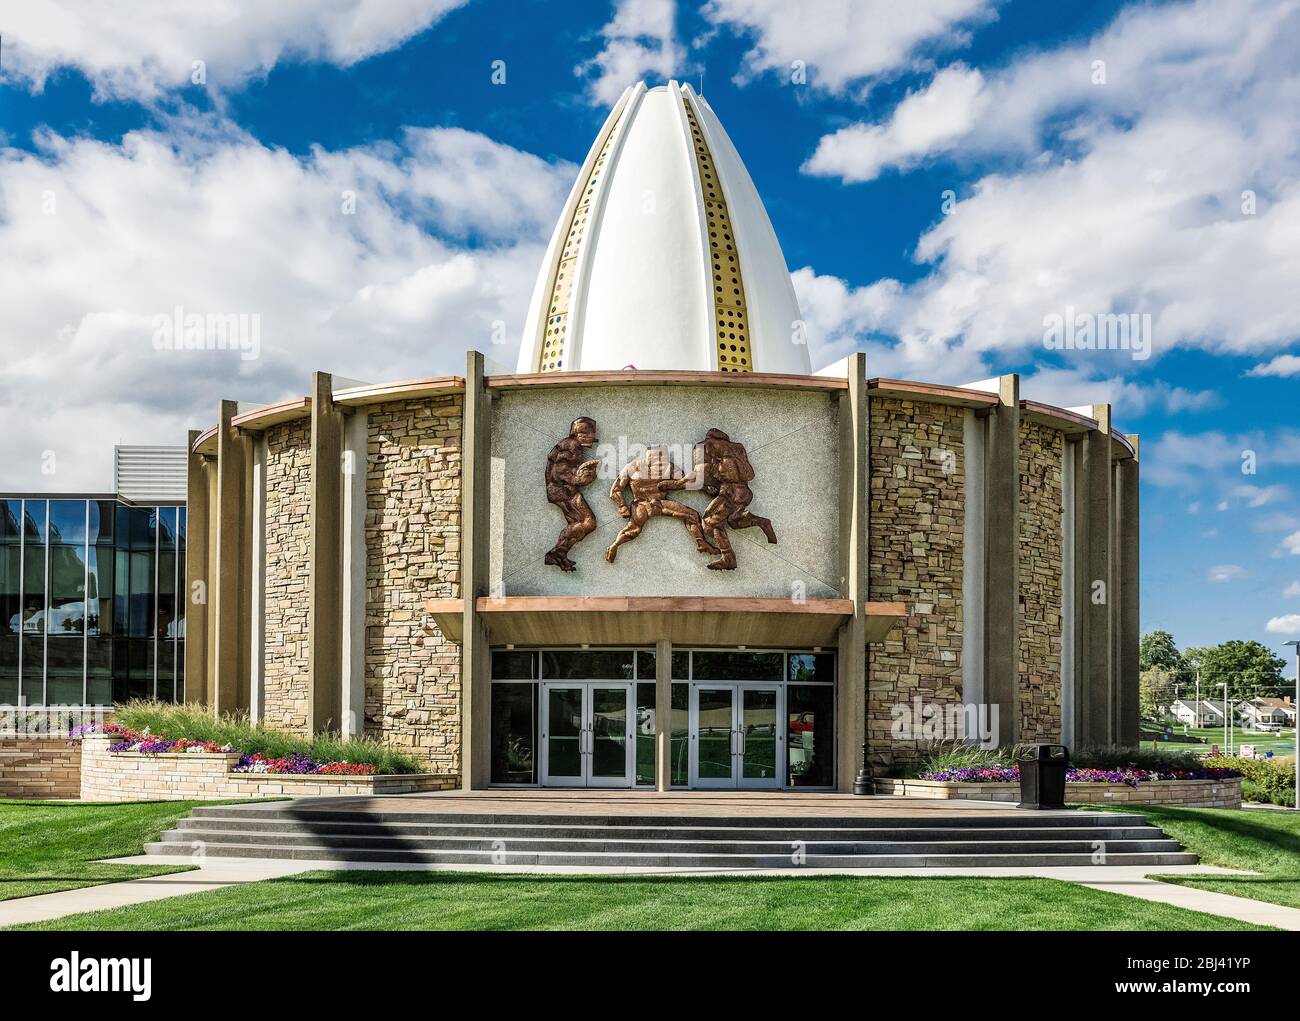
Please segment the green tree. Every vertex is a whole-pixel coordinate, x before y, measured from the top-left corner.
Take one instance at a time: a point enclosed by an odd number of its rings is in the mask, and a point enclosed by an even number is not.
[[[1139,664],[1141,672],[1156,668],[1169,672],[1175,683],[1185,683],[1192,679],[1192,672],[1183,654],[1179,650],[1172,635],[1168,631],[1157,630],[1142,636],[1139,648]]]
[[[1286,662],[1257,641],[1230,640],[1216,646],[1188,649],[1184,658],[1195,672],[1199,667],[1202,697],[1216,699],[1221,695],[1219,685],[1226,682],[1231,697],[1235,700],[1255,696],[1278,696],[1286,685],[1282,674]]]
[[[1140,717],[1145,720],[1160,721],[1174,701],[1174,692],[1177,681],[1172,671],[1159,666],[1153,666],[1140,671],[1139,696]]]

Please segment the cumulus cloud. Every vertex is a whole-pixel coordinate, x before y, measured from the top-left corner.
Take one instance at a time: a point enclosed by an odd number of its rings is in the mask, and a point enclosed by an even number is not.
[[[880,124],[852,125],[822,139],[807,168],[851,181],[870,179],[888,165],[910,166],[939,150],[969,164],[996,164],[918,242],[913,256],[926,269],[914,283],[877,288],[891,300],[877,315],[892,327],[911,359],[941,366],[968,352],[1022,355],[1031,351],[1053,366],[1069,363],[1101,376],[1111,352],[1045,350],[1044,333],[1050,316],[1150,315],[1144,328],[1154,357],[1181,346],[1252,354],[1294,342],[1300,307],[1300,153],[1291,142],[1300,130],[1300,75],[1293,56],[1300,44],[1300,6],[1255,0],[1234,0],[1235,14],[1225,17],[1222,3],[1202,1],[1126,11],[1094,39],[1022,58],[982,76],[958,66],[942,72]],[[924,102],[928,96],[956,91],[961,99],[950,107]],[[1096,84],[1095,61],[1104,61],[1105,84]]]
[[[1233,564],[1211,566],[1207,572],[1207,581],[1214,583],[1222,583],[1248,577],[1248,573],[1243,567]]]
[[[1293,376],[1300,375],[1300,356],[1283,354],[1275,357],[1269,361],[1255,366],[1246,374],[1253,377],[1266,377],[1270,376],[1287,378]]]
[[[981,72],[957,64],[936,74],[925,89],[908,95],[895,109],[889,121],[879,125],[855,124],[823,137],[803,168],[808,174],[838,177],[848,184],[872,180],[886,167],[892,166],[905,168],[923,157],[948,146],[969,133],[983,112],[988,100]]]
[[[1291,555],[1300,555],[1300,531],[1297,531],[1284,538],[1279,549],[1280,552]]]
[[[1265,627],[1266,632],[1283,635],[1300,635],[1300,614],[1289,614],[1270,618]]]
[[[1143,443],[1143,482],[1162,486],[1193,490],[1209,486],[1225,492],[1243,491],[1251,497],[1263,492],[1267,503],[1286,491],[1269,486],[1261,488],[1243,484],[1243,467],[1254,467],[1262,476],[1278,470],[1284,476],[1291,474],[1287,470],[1300,464],[1300,430],[1283,428],[1230,435],[1217,430],[1194,433],[1171,429]]]
[[[281,59],[294,58],[347,66],[398,46],[469,0],[226,0],[222,3],[178,3],[173,0],[98,0],[90,4],[69,0],[27,0],[6,6],[4,22],[5,75],[40,91],[48,77],[62,67],[77,68],[91,81],[96,98],[153,99],[166,90],[192,83],[196,61],[202,61],[207,85],[235,89],[251,78],[266,74]]]
[[[1283,598],[1293,598],[1300,597],[1300,580],[1296,580],[1287,585],[1282,594]]]
[[[676,0],[618,0],[612,20],[600,30],[605,44],[599,54],[575,68],[575,74],[590,78],[588,96],[591,103],[598,106],[611,106],[627,87],[646,76],[666,80],[680,69],[684,53],[677,41],[675,29]]]
[[[412,129],[394,143],[296,156],[260,143],[223,121],[174,133],[132,132],[118,144],[49,135],[40,139],[37,151],[0,150],[0,249],[6,252],[6,271],[0,275],[0,427],[9,453],[0,463],[0,489],[105,488],[114,442],[183,443],[185,428],[209,425],[219,397],[259,403],[305,392],[312,368],[379,381],[461,371],[465,349],[475,347],[510,365],[545,240],[575,171],[459,129]],[[219,350],[157,350],[154,332],[179,307],[186,314],[259,316],[259,357]],[[56,477],[41,475],[43,452],[55,453]]]
[[[890,0],[710,0],[702,12],[707,20],[751,37],[754,45],[744,56],[744,69],[736,76],[741,83],[767,71],[788,77],[796,60],[811,69],[809,84],[831,92],[841,92],[857,82],[887,76],[921,61],[926,51],[958,49],[970,41],[969,27],[993,18],[998,0],[910,0],[906,4]]]

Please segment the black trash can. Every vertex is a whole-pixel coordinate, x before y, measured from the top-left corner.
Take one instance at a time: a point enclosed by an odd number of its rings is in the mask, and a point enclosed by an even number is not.
[[[1036,744],[1017,755],[1017,763],[1020,773],[1020,808],[1035,809],[1058,809],[1064,807],[1066,775],[1069,767],[1068,748],[1058,744]]]

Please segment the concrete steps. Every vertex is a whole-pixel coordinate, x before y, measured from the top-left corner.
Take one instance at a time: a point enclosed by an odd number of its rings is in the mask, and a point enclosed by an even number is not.
[[[751,869],[1126,865],[1161,866],[1197,863],[1197,859],[1140,816],[1097,812],[1027,813],[1012,815],[929,811],[923,816],[746,817],[734,816],[697,817],[556,815],[481,815],[433,812],[314,810],[287,802],[282,806],[202,806],[146,848],[147,853],[174,856],[240,857],[382,863],[416,863],[476,866],[551,865],[586,867]]]

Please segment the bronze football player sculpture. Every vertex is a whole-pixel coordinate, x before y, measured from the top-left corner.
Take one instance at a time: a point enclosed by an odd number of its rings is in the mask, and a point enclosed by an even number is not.
[[[610,497],[617,505],[619,514],[628,520],[606,551],[606,561],[615,563],[618,547],[636,538],[651,517],[665,516],[681,520],[695,542],[698,552],[716,554],[719,550],[708,543],[704,536],[700,512],[666,496],[666,493],[685,488],[687,481],[683,472],[672,464],[668,451],[664,446],[652,446],[640,457],[626,465],[616,478],[610,491]],[[626,503],[626,492],[631,489],[631,504]]]
[[[727,533],[727,526],[738,529],[758,526],[763,531],[769,543],[776,544],[778,540],[769,519],[747,512],[753,496],[748,484],[755,476],[744,446],[731,440],[727,433],[711,428],[695,450],[695,464],[686,482],[697,482],[713,499],[704,512],[702,524],[705,535],[720,552],[720,558],[706,565],[713,570],[734,570],[738,563]]]
[[[549,502],[557,506],[563,514],[566,524],[552,549],[546,553],[543,563],[556,566],[567,572],[576,571],[576,566],[567,556],[573,546],[597,528],[596,517],[579,490],[596,479],[599,459],[583,460],[583,451],[598,442],[596,422],[589,417],[581,417],[573,421],[569,435],[554,446],[548,456],[545,472],[546,495]]]

